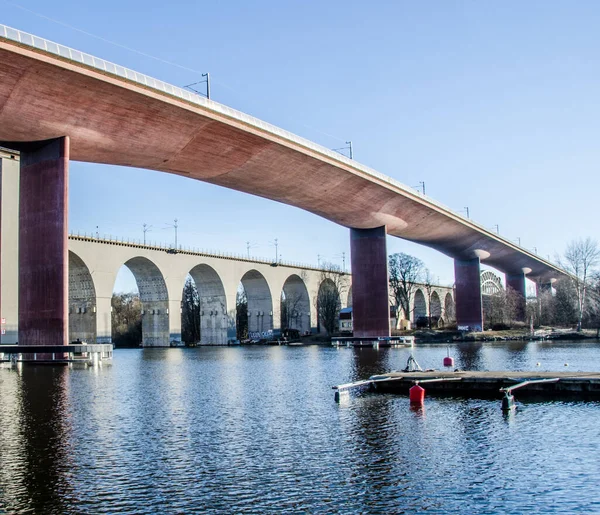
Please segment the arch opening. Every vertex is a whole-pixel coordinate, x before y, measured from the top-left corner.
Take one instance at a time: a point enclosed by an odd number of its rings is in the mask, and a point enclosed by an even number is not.
[[[455,313],[455,305],[454,300],[451,293],[449,292],[445,295],[444,306],[444,316],[446,323],[450,324],[455,322],[456,318]]]
[[[250,270],[244,274],[241,280],[242,289],[244,290],[247,304],[247,315],[248,337],[251,339],[268,339],[272,338],[273,332],[273,303],[270,289],[264,276],[256,270]]]
[[[318,320],[317,331],[320,333],[325,333],[329,335],[333,334],[339,330],[339,316],[341,308],[341,295],[339,290],[334,281],[329,278],[325,278],[320,284],[316,301],[317,305],[317,314]]]
[[[300,276],[293,274],[285,282],[282,290],[281,299],[281,330],[294,329],[298,331],[302,334],[310,333],[311,324],[310,313],[310,302],[308,292],[305,283]]]
[[[120,334],[119,323],[127,323],[127,345],[133,345],[137,342],[144,347],[168,347],[170,343],[168,299],[167,287],[163,276],[158,267],[149,259],[142,257],[134,257],[123,264],[134,277],[138,292],[133,291],[129,293],[113,294],[113,338],[118,338]],[[127,304],[119,308],[128,314],[123,321],[117,319],[114,305],[122,300]]]
[[[225,290],[221,278],[213,268],[205,264],[200,264],[190,270],[184,291],[182,314],[182,330],[185,323],[190,326],[192,337],[203,345],[226,345],[228,340],[228,328],[229,322]],[[186,320],[183,319],[186,314]]]
[[[413,310],[414,322],[416,327],[423,327],[428,326],[428,322],[427,305],[425,297],[421,289],[417,289],[414,295],[413,306],[414,304]]]
[[[430,321],[431,327],[437,327],[444,324],[441,319],[442,315],[442,308],[440,299],[438,294],[435,290],[431,294],[429,302],[430,303],[429,312]]]
[[[96,343],[97,336],[96,309],[96,292],[91,274],[87,266],[81,258],[71,251],[69,251],[69,339],[72,342],[77,341],[91,343]]]

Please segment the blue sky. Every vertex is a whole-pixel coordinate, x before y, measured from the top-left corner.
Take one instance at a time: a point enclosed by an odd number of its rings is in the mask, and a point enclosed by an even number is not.
[[[90,53],[180,86],[201,80],[203,71],[212,73],[212,98],[334,149],[352,139],[355,159],[412,187],[424,180],[428,195],[458,211],[468,206],[472,218],[490,228],[498,224],[501,234],[547,257],[561,253],[571,239],[598,235],[592,212],[600,185],[598,131],[600,108],[600,3],[594,2],[531,1],[527,2],[371,2],[343,1],[164,2],[152,1],[56,2],[0,0],[3,23]],[[70,229],[142,239],[142,223],[153,225],[149,240],[173,242],[173,229],[165,226],[178,218],[180,244],[243,254],[250,240],[254,256],[274,257],[273,239],[277,238],[282,259],[317,264],[317,255],[340,264],[343,251],[349,256],[348,230],[297,209],[194,181],[155,172],[72,162],[71,168]],[[442,283],[453,283],[453,261],[436,252],[395,238],[388,238],[388,252],[408,252],[421,258]],[[152,56],[156,60],[125,49],[123,45]]]

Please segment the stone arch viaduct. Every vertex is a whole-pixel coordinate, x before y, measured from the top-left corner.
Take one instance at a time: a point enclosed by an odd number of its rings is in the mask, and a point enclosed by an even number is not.
[[[555,265],[397,181],[319,145],[223,105],[164,82],[85,53],[0,24],[0,146],[20,152],[19,225],[19,341],[26,345],[65,343],[68,339],[68,161],[74,160],[151,169],[220,185],[304,209],[350,229],[355,334],[363,337],[389,335],[386,234],[405,239],[434,248],[455,260],[456,314],[459,328],[482,329],[481,288],[479,278],[481,261],[505,273],[507,284],[521,294],[524,303],[526,276],[544,287],[566,272]],[[343,190],[343,202],[330,201]]]
[[[171,343],[181,341],[181,302],[184,285],[188,274],[193,278],[200,297],[202,343],[221,345],[236,337],[236,296],[241,282],[248,298],[249,333],[264,333],[280,327],[280,294],[298,297],[293,327],[303,332],[311,330],[316,324],[317,317],[315,300],[322,278],[319,270],[281,265],[275,266],[265,261],[235,259],[188,251],[180,251],[175,255],[162,248],[72,236],[69,240],[69,254],[70,286],[69,291],[70,339],[96,339],[100,342],[111,340],[111,300],[117,275],[122,265],[127,266],[135,277],[142,305],[143,346],[167,346]]]
[[[166,346],[181,342],[181,303],[183,288],[188,274],[193,278],[200,297],[201,344],[224,345],[236,337],[236,297],[239,284],[243,284],[248,300],[249,332],[266,336],[270,330],[279,329],[282,291],[286,298],[295,298],[295,313],[289,326],[303,332],[317,332],[317,295],[326,278],[320,269],[281,263],[274,267],[272,262],[183,250],[174,255],[168,248],[70,234],[68,257],[69,286],[68,291],[69,341],[111,343],[111,301],[118,273],[123,265],[129,268],[136,280],[142,305],[142,343],[143,347]],[[451,321],[453,314],[453,288],[433,285],[429,297],[425,285],[417,284],[411,298],[411,311],[405,318],[415,321],[420,317],[432,316]],[[4,307],[5,323],[9,333],[3,337],[4,344],[18,341],[16,300],[18,292],[16,276],[17,244],[4,252],[2,293],[5,300]],[[344,288],[340,291],[341,307],[352,306],[352,276],[344,273]],[[9,233],[4,239],[16,238]]]

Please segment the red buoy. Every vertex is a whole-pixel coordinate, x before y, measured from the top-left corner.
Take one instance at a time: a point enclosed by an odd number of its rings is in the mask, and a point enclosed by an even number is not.
[[[454,360],[452,357],[448,356],[443,358],[443,366],[446,367],[454,367]]]
[[[425,393],[425,389],[416,384],[409,389],[409,396],[410,404],[415,404],[422,405],[424,402]]]

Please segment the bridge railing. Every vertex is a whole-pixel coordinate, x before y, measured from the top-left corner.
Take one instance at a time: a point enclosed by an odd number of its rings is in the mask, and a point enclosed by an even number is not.
[[[165,251],[174,250],[174,246],[158,242],[150,242],[144,243],[140,240],[129,238],[120,238],[109,235],[97,235],[94,233],[69,232],[69,238],[79,240],[109,244],[131,246],[151,250]],[[264,257],[249,257],[246,255],[221,251],[178,245],[177,253],[191,254],[200,256],[224,259],[231,259],[270,265],[274,266],[275,261]],[[323,270],[322,268],[312,265],[304,263],[284,260],[279,260],[276,265],[292,268],[299,268],[313,270]]]
[[[501,236],[494,234],[491,229],[468,218],[462,214],[426,196],[421,192],[358,162],[348,158],[342,154],[247,114],[182,88],[94,56],[28,33],[0,24],[0,37],[26,45],[99,70],[108,74],[114,75],[150,88],[184,100],[266,131],[324,155],[336,161],[363,172],[411,195],[420,197],[426,202],[455,217],[461,219],[468,224],[476,227],[509,245],[533,255],[529,250]],[[556,267],[553,263],[538,256],[534,256],[539,260]]]

